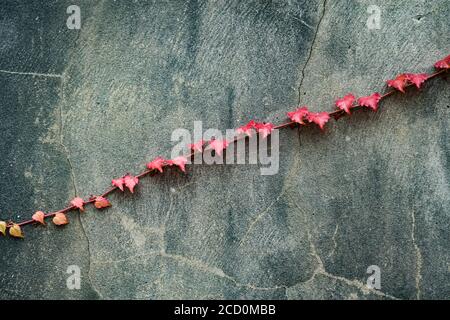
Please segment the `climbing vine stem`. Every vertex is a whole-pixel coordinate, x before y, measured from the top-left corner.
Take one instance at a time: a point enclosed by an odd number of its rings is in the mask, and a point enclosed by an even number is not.
[[[159,157],[148,163],[146,169],[135,176],[127,174],[117,179],[112,180],[112,186],[98,196],[92,196],[85,200],[77,197],[70,201],[70,205],[60,210],[48,213],[37,211],[32,218],[16,223],[12,221],[0,221],[0,234],[6,235],[7,230],[12,237],[23,238],[22,226],[38,223],[45,224],[44,220],[53,217],[54,224],[63,225],[69,223],[65,213],[78,210],[84,211],[84,206],[93,204],[98,210],[111,206],[107,197],[114,192],[124,192],[126,187],[132,194],[139,180],[152,173],[163,172],[163,167],[175,165],[185,172],[185,163],[196,154],[213,150],[220,155],[229,144],[248,137],[255,131],[259,133],[261,138],[266,138],[275,129],[293,128],[299,126],[311,124],[317,124],[322,130],[330,118],[337,120],[342,116],[350,115],[353,110],[368,108],[377,111],[379,102],[398,92],[404,93],[406,88],[416,86],[419,90],[423,83],[447,72],[450,68],[450,55],[438,61],[434,65],[437,71],[431,74],[400,74],[396,78],[387,81],[387,86],[393,88],[388,90],[383,94],[375,93],[371,95],[357,99],[350,93],[335,102],[337,110],[330,112],[320,112],[316,113],[309,111],[307,107],[303,106],[294,111],[286,113],[290,120],[276,125],[269,123],[251,121],[236,130],[236,137],[230,140],[211,140],[207,142],[201,141],[191,145],[192,151],[185,155],[169,160]]]

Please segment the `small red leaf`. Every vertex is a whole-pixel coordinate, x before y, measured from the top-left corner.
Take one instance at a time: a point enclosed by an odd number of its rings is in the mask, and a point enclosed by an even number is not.
[[[134,193],[134,187],[139,183],[139,179],[137,177],[130,175],[126,175],[124,178],[124,182],[125,186],[129,189],[131,193]]]
[[[303,106],[294,111],[290,112],[287,113],[288,117],[293,121],[302,124],[304,124],[304,119],[305,121],[309,113],[307,106]]]
[[[316,113],[310,112],[308,115],[308,121],[315,123],[323,130],[324,126],[328,121],[330,118],[329,114],[326,112],[320,112]]]
[[[59,212],[57,213],[56,213],[52,220],[54,224],[59,226],[64,225],[69,223],[67,216],[63,213]]]
[[[270,135],[274,128],[274,125],[271,123],[256,123],[255,126],[256,130],[257,128],[258,133],[262,134],[262,137],[263,139]]]
[[[392,87],[404,93],[404,88],[407,83],[407,78],[405,74],[399,74],[395,79],[391,80],[387,80],[387,85],[390,87]]]
[[[358,99],[358,104],[361,106],[365,106],[370,108],[374,111],[377,111],[378,107],[378,103],[381,99],[381,95],[377,92],[369,96],[362,97]]]
[[[166,160],[164,158],[160,157],[157,157],[154,159],[146,165],[149,170],[157,170],[162,173],[163,172],[163,168],[166,164]]]
[[[236,129],[236,134],[245,134],[250,137],[251,137],[254,131],[255,128],[256,130],[256,123],[254,120],[250,120],[247,124]]]
[[[84,203],[83,199],[79,197],[77,197],[73,199],[70,203],[81,211],[83,212],[84,210],[84,206],[83,208]]]
[[[32,219],[33,220],[40,223],[44,225],[45,224],[44,220],[45,216],[44,212],[40,211],[38,211],[33,214]]]
[[[351,94],[348,94],[342,98],[337,100],[335,103],[337,107],[341,110],[343,110],[348,114],[352,113],[350,111],[350,110],[353,106],[353,104],[355,100],[355,96]]]
[[[220,156],[222,153],[222,151],[228,147],[229,143],[227,140],[223,139],[215,139],[211,141],[208,146],[208,149],[214,149],[216,153]]]
[[[203,146],[205,143],[206,142],[202,139],[197,142],[192,144],[189,144],[188,146],[191,150],[196,151],[202,153],[203,151]]]
[[[434,64],[435,67],[439,69],[450,69],[450,55],[448,55],[448,56],[438,61]]]
[[[100,196],[95,197],[94,206],[98,209],[106,208],[111,206],[111,204],[107,198]]]
[[[169,165],[175,165],[179,167],[183,172],[187,172],[185,170],[185,165],[188,161],[186,157],[182,156],[180,156],[175,158],[171,160],[169,160],[167,161]]]
[[[119,188],[122,191],[124,191],[124,187],[123,189],[124,184],[124,180],[123,178],[119,178],[117,179],[113,179],[112,181],[112,185]]]
[[[428,79],[428,75],[425,73],[421,73],[423,74],[406,74],[406,77],[408,81],[412,83],[419,89],[420,89],[421,85]]]

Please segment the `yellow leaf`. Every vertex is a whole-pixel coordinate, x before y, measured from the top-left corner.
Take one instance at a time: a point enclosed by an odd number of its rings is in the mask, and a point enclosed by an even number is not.
[[[21,230],[20,226],[17,224],[13,224],[9,229],[9,234],[14,237],[20,238],[24,238],[24,237]]]
[[[2,221],[0,221],[0,233],[4,235],[5,237],[6,233],[6,224],[7,226],[6,222]]]
[[[53,221],[54,224],[59,226],[60,225],[64,225],[69,223],[69,222],[66,215],[63,213],[60,212],[56,213],[52,221]]]

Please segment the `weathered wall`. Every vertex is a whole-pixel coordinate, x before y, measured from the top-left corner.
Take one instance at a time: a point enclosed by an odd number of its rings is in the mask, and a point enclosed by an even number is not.
[[[26,240],[1,239],[0,298],[183,298],[450,298],[449,211],[449,78],[434,80],[419,93],[413,92],[386,100],[380,113],[358,112],[351,117],[330,124],[324,134],[314,130],[286,130],[280,133],[280,172],[273,176],[261,176],[257,166],[189,166],[187,176],[173,172],[143,180],[134,196],[118,194],[111,197],[114,207],[103,212],[88,211],[80,217],[71,214],[71,222],[63,231],[53,226],[25,228]],[[310,105],[313,110],[331,109],[334,99],[350,92],[361,96],[382,89],[382,82],[401,71],[430,71],[433,62],[450,52],[449,1],[303,1],[96,1],[78,1],[82,14],[82,30],[68,30],[65,24],[67,7],[74,1],[29,1],[0,3],[1,163],[0,218],[20,220],[31,215],[35,209],[53,210],[65,205],[72,196],[97,193],[108,186],[111,177],[141,170],[144,162],[159,154],[169,156],[172,145],[169,137],[174,128],[192,128],[193,120],[202,120],[206,126],[223,129],[237,127],[252,118],[279,122],[298,102]],[[368,265],[381,266],[382,286],[380,293],[365,289]],[[76,264],[82,269],[82,290],[66,289],[67,266]],[[381,30],[369,30],[366,26],[368,5],[375,4],[381,8]]]

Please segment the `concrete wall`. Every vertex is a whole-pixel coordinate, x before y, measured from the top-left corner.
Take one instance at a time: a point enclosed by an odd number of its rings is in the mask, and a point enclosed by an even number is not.
[[[100,213],[90,208],[84,215],[70,214],[70,224],[62,229],[51,225],[25,227],[26,239],[0,238],[0,297],[4,299],[29,298],[109,299],[124,298],[156,299],[163,298],[289,299],[450,298],[450,212],[449,77],[443,77],[426,84],[419,94],[414,89],[386,100],[378,113],[359,112],[328,125],[324,133],[312,128],[280,131],[280,173],[261,177],[258,165],[189,166],[186,176],[174,170],[142,181],[135,194],[113,194],[113,207]],[[432,63],[450,53],[449,0],[423,1],[337,1],[307,0],[301,1],[49,1],[9,1],[0,3],[0,169],[0,219],[23,220],[39,209],[49,211],[64,207],[73,196],[99,193],[109,186],[111,177],[142,170],[144,163],[157,155],[170,156],[172,131],[177,128],[192,128],[194,120],[201,120],[205,126],[222,129],[237,127],[251,119],[279,122],[299,103],[309,105],[312,110],[332,110],[335,99],[351,92],[359,96],[382,90],[385,81],[400,72],[432,72]],[[82,22],[80,30],[68,30],[66,8],[72,4],[80,5]],[[370,264],[381,267],[381,291],[368,290],[365,285]],[[68,265],[79,265],[82,277],[80,290],[67,290]],[[367,28],[368,6],[374,4],[381,9],[381,29]]]

